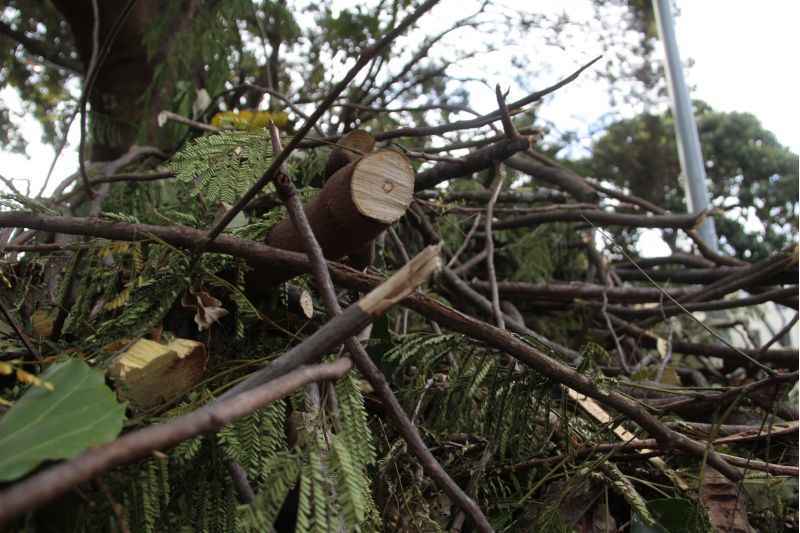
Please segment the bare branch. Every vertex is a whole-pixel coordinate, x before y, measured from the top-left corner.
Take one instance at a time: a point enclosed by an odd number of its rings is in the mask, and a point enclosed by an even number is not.
[[[338,96],[342,93],[363,67],[403,32],[437,4],[440,0],[427,0],[397,26],[378,41],[364,49],[355,64],[332,89],[310,117],[304,123],[283,151],[275,155],[270,166],[259,179],[221,219],[208,233],[206,239],[199,244],[198,250],[207,249],[209,245],[227,226],[233,219],[275,175],[291,154],[297,147],[317,121],[330,107]]]
[[[85,482],[114,467],[145,457],[155,451],[166,450],[188,439],[219,430],[226,425],[270,403],[285,397],[305,384],[326,379],[338,379],[350,369],[352,363],[347,359],[341,359],[335,362],[300,368],[259,387],[204,407],[185,415],[129,433],[108,444],[91,448],[75,458],[44,470],[14,485],[0,493],[3,504],[0,508],[0,525],[6,524],[15,516],[43,505],[81,483]]]

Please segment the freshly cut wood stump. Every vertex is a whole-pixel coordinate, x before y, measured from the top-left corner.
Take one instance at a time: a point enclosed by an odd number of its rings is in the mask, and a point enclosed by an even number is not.
[[[375,145],[375,141],[374,137],[365,131],[356,129],[351,131],[346,134],[338,141],[336,146],[329,155],[325,170],[324,177],[327,181],[335,172],[351,163],[355,162],[363,156],[373,151]]]
[[[385,149],[370,153],[336,171],[320,191],[305,207],[306,216],[326,258],[334,260],[344,257],[360,249],[405,214],[412,200],[414,184],[414,170],[406,156],[396,151]],[[302,241],[291,220],[287,217],[273,228],[264,240],[270,246],[303,253]],[[248,288],[260,292],[269,287],[292,278],[296,273],[258,267],[248,275]]]

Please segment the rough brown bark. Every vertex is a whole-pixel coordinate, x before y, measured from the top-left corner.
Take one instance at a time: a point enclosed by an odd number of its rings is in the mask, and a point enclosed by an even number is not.
[[[607,287],[590,283],[574,282],[569,283],[557,282],[537,283],[513,282],[499,282],[498,287],[500,294],[506,297],[516,297],[527,299],[550,300],[599,299],[606,293],[609,302],[626,302],[631,303],[658,302],[663,299],[663,292],[660,288],[640,287]],[[692,289],[670,289],[667,292],[677,299],[697,291]],[[472,281],[472,286],[485,292],[489,292],[489,283],[485,281]]]
[[[95,138],[92,144],[90,159],[94,161],[103,161],[119,158],[136,140],[139,126],[147,124],[146,144],[154,144],[156,114],[142,105],[141,100],[148,90],[153,78],[154,68],[142,43],[144,32],[161,10],[159,0],[138,0],[110,49],[109,55],[99,70],[94,88],[88,98],[93,114],[113,123],[115,132],[113,143],[108,139]],[[71,28],[85,74],[88,67],[93,48],[92,38],[93,18],[92,6],[90,0],[53,0],[54,4]],[[127,2],[119,0],[99,2],[100,24],[100,43],[102,43]]]
[[[557,166],[550,166],[536,160],[529,156],[519,154],[507,159],[506,164],[510,167],[527,174],[534,178],[542,180],[552,186],[563,189],[577,199],[583,201],[591,201],[597,198],[595,190],[579,175],[565,168]]]
[[[518,152],[526,150],[530,147],[531,139],[526,137],[521,137],[513,139],[504,139],[494,144],[475,150],[462,159],[452,162],[441,162],[420,173],[416,183],[415,190],[420,191],[434,187],[438,184],[448,180],[472,175],[477,172],[491,168],[496,164],[506,160]]]
[[[405,155],[389,150],[381,150],[367,155],[335,172],[314,199],[305,206],[305,211],[315,236],[327,259],[339,259],[359,250],[404,214],[411,201],[414,181],[413,169]],[[288,217],[274,227],[265,240],[268,245],[290,251],[303,251],[301,238],[291,221]],[[273,269],[257,269],[249,276],[248,285],[258,290],[281,282],[293,276],[292,272]]]
[[[494,226],[496,230],[509,229],[532,226],[552,222],[579,222],[604,226],[611,225],[648,228],[679,228],[688,230],[695,228],[705,215],[645,215],[611,212],[598,209],[558,209],[556,210],[544,211],[502,220]]]
[[[103,127],[92,135],[89,159],[93,161],[105,161],[117,159],[136,143],[159,146],[157,117],[162,101],[168,101],[174,91],[174,84],[169,73],[158,87],[153,87],[156,65],[163,64],[173,51],[176,35],[191,29],[191,23],[201,4],[199,0],[183,0],[169,37],[161,41],[154,54],[143,43],[147,31],[161,18],[165,16],[165,5],[161,0],[136,0],[119,33],[111,43],[108,55],[98,67],[96,80],[88,97],[94,124],[102,123]],[[72,31],[85,78],[93,52],[93,32],[94,18],[91,0],[53,0],[53,4],[62,15]],[[127,6],[129,0],[107,0],[98,2],[100,19],[99,45],[102,46],[116,22]]]

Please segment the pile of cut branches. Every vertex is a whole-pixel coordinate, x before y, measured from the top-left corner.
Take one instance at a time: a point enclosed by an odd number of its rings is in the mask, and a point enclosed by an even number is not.
[[[429,1],[370,47],[288,138],[272,122],[266,130],[207,124],[166,112],[160,119],[180,121],[202,133],[174,152],[139,146],[112,162],[88,164],[48,198],[29,198],[12,187],[0,212],[0,375],[0,445],[0,524],[44,523],[44,510],[82,509],[63,519],[78,530],[169,531],[191,526],[198,531],[330,530],[477,531],[772,531],[797,525],[797,397],[798,350],[780,343],[798,320],[798,247],[752,264],[717,253],[701,241],[695,228],[714,213],[678,214],[580,175],[543,155],[513,117],[578,76],[588,65],[556,85],[510,103],[497,88],[497,111],[476,118],[429,127],[351,133],[329,138],[309,134],[358,73],[392,40],[436,3]],[[640,258],[604,228],[668,228],[684,232],[687,249],[664,257]],[[495,133],[469,142],[410,150],[400,142],[489,126]],[[752,336],[767,304],[793,309],[795,317],[767,339]],[[527,186],[513,186],[517,176],[528,176]]]

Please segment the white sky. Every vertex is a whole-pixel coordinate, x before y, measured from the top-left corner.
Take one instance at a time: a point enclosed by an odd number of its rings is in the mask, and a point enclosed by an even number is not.
[[[795,153],[800,152],[799,101],[800,95],[800,69],[797,60],[800,43],[798,28],[800,21],[800,3],[796,0],[767,0],[759,2],[747,2],[740,0],[683,0],[678,2],[682,14],[677,23],[676,29],[683,56],[691,56],[697,63],[689,72],[689,83],[696,85],[695,97],[705,100],[716,109],[724,111],[744,111],[753,113],[765,127],[775,133],[780,142],[790,147]]]
[[[796,59],[798,23],[800,19],[800,3],[796,0],[765,0],[761,2],[746,2],[742,0],[678,0],[681,15],[676,21],[676,30],[682,59],[692,58],[696,64],[687,74],[688,82],[696,88],[693,97],[703,99],[717,110],[751,112],[786,145],[796,152],[800,151],[800,132],[797,100],[800,93],[800,77]],[[586,80],[580,80],[558,92],[542,111],[542,116],[552,120],[563,129],[577,129],[587,131],[594,122],[608,110],[608,99],[604,87]],[[0,152],[0,174],[15,179],[15,184],[24,191],[29,178],[34,192],[38,192],[52,160],[53,149],[39,144],[40,130],[33,121],[24,123],[24,133],[29,142],[28,153],[30,157]],[[77,128],[73,127],[70,142],[55,169],[49,189],[77,167]],[[549,70],[543,76],[554,81],[591,57],[592,53],[571,53],[567,50],[562,58],[553,58],[549,63],[559,65],[558,70]],[[5,90],[0,95],[13,108],[18,100],[13,91]],[[530,0],[506,0],[506,4],[530,9]],[[442,15],[453,5],[454,0],[445,0],[435,14]],[[568,9],[566,4],[556,4],[562,9]]]
[[[692,98],[704,100],[716,110],[750,112],[757,117],[765,128],[773,132],[781,143],[789,147],[796,153],[800,152],[799,106],[800,78],[796,50],[800,49],[798,26],[800,19],[800,3],[796,0],[767,0],[760,2],[746,2],[742,0],[677,0],[681,15],[674,22],[682,61],[693,60],[695,64],[686,71],[687,82],[693,89]],[[608,110],[608,99],[604,89],[588,78],[580,79],[558,91],[542,111],[542,117],[549,119],[561,128],[588,131],[593,123]],[[565,58],[562,75],[590,59],[594,54],[587,51],[583,57]],[[514,0],[510,4],[526,5],[529,0]],[[560,73],[552,73],[553,81]]]

